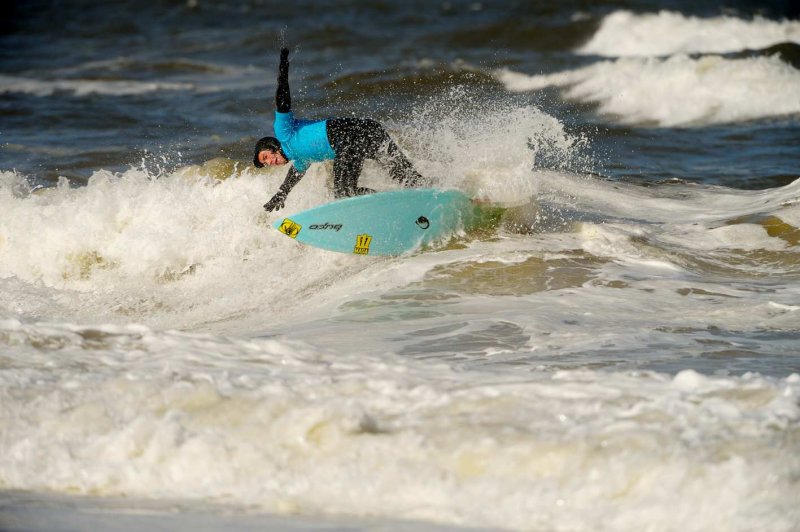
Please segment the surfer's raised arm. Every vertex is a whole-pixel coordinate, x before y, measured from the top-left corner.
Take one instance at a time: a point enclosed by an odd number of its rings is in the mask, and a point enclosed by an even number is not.
[[[276,92],[276,108],[279,113],[288,113],[291,109],[291,98],[288,78],[289,68],[289,63],[288,58],[289,50],[286,48],[282,48],[280,54],[280,59],[278,81]]]
[[[292,166],[277,193],[263,206],[268,212],[282,208],[289,193],[300,180],[312,163],[333,159],[333,180],[335,197],[340,198],[370,193],[374,190],[357,186],[364,159],[375,159],[387,169],[392,179],[407,187],[426,186],[427,182],[414,168],[412,164],[389,136],[381,124],[372,119],[352,118],[334,118],[323,120],[296,120],[292,111],[288,77],[289,68],[288,49],[282,48],[280,54],[274,126],[275,137],[264,137],[256,143],[253,162],[256,167],[284,165],[291,162]]]

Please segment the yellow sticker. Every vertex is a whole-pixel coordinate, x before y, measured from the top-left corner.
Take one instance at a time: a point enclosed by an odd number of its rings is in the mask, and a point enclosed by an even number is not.
[[[292,238],[296,238],[302,227],[301,225],[297,224],[288,218],[284,219],[279,228],[279,231]]]
[[[356,237],[356,243],[353,252],[355,254],[360,254],[365,255],[369,253],[369,248],[372,240],[372,236],[365,234],[361,234]]]

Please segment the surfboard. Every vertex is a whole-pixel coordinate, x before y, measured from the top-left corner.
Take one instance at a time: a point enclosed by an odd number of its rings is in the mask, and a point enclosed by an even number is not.
[[[401,255],[442,239],[468,227],[475,215],[475,209],[468,197],[460,191],[432,189],[404,189],[342,199],[279,219],[273,226],[285,235],[301,243],[332,251],[362,255]]]

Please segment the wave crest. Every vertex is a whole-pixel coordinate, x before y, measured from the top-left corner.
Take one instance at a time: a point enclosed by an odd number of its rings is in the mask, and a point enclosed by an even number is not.
[[[774,21],[759,17],[748,20],[727,16],[708,18],[699,18],[668,11],[640,14],[624,10],[611,13],[603,19],[598,30],[587,43],[576,50],[580,54],[612,57],[625,56],[661,56],[682,53],[711,52],[718,53],[733,52],[746,49],[758,49],[785,42],[800,43],[800,21]]]
[[[510,91],[520,92],[540,89],[551,86],[566,88],[565,97],[575,101],[598,104],[600,113],[614,117],[622,123],[668,127],[673,126],[695,126],[745,121],[800,113],[800,72],[782,61],[777,56],[736,59],[730,59],[715,55],[695,58],[683,54],[667,58],[623,58],[600,62],[575,70],[545,75],[527,75],[507,70],[497,71],[495,75]]]

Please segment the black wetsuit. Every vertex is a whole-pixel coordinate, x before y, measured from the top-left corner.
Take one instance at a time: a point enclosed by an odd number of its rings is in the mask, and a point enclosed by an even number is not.
[[[333,158],[333,184],[335,197],[339,198],[372,193],[371,189],[358,187],[358,181],[365,159],[374,159],[387,169],[391,178],[408,187],[424,186],[428,183],[414,168],[412,164],[388,134],[380,123],[372,119],[352,118],[333,118],[327,120],[325,126],[328,141],[335,154]],[[291,99],[288,78],[288,53],[282,50],[276,94],[276,108],[278,113],[289,113],[291,109]],[[305,169],[298,171],[293,164],[275,197],[264,206],[268,211],[282,207],[284,199],[305,173]]]
[[[333,164],[334,184],[334,191],[337,197],[356,195],[373,192],[369,189],[358,188],[357,183],[365,159],[375,159],[388,170],[390,177],[405,186],[412,187],[423,185],[424,179],[417,173],[412,164],[380,124],[376,120],[355,118],[336,118],[328,120],[326,127],[329,141],[336,154]]]

